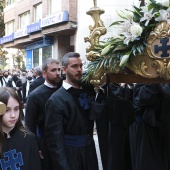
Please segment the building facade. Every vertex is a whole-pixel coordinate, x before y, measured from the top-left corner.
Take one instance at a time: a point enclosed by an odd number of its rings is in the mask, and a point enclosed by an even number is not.
[[[89,25],[93,25],[93,21],[91,17],[85,13],[94,6],[93,0],[89,0],[85,2],[81,0],[6,0],[6,5],[4,9],[5,35],[0,38],[0,44],[3,44],[3,48],[14,48],[25,49],[26,53],[26,69],[28,70],[32,68],[42,64],[45,59],[50,57],[58,59],[61,59],[63,55],[67,52],[71,51],[75,51],[80,53],[84,61],[86,60],[86,49],[89,44],[84,42],[84,37],[88,37],[90,32]],[[116,31],[111,28],[109,26],[116,18],[116,10],[128,7],[134,2],[131,1],[121,0],[117,1],[113,0],[98,0],[97,3],[98,7],[104,9],[105,13],[101,15],[101,16],[108,31],[107,35],[102,38],[105,38]]]

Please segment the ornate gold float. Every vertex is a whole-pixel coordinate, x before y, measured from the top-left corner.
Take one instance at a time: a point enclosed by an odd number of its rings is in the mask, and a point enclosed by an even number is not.
[[[167,21],[162,21],[157,24],[153,31],[151,31],[147,39],[147,44],[146,48],[142,54],[130,55],[128,62],[123,70],[119,67],[119,63],[114,65],[114,71],[110,68],[106,69],[102,66],[91,74],[90,79],[90,83],[94,86],[96,91],[98,91],[100,85],[107,81],[106,77],[108,77],[111,82],[122,83],[120,82],[131,83],[139,83],[137,82],[146,83],[170,83],[170,24],[167,23]],[[94,7],[90,9],[87,13],[89,15],[93,18],[94,26],[89,26],[90,33],[89,37],[85,37],[85,42],[89,42],[90,46],[86,49],[87,55],[87,59],[90,61],[96,61],[101,55],[101,53],[97,52],[96,48],[100,45],[99,40],[102,35],[106,34],[107,31],[104,25],[102,20],[100,19],[100,15],[105,11],[97,7],[97,0],[93,0],[94,2]]]

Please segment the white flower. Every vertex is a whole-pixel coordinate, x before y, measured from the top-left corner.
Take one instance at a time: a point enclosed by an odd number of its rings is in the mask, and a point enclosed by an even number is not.
[[[121,60],[119,65],[120,67],[124,67],[126,64],[128,60],[130,55],[128,54],[129,55],[124,55]]]
[[[130,27],[130,33],[133,35],[131,36],[137,37],[141,36],[143,30],[141,26],[139,24],[135,24]]]
[[[152,13],[153,9],[153,7],[150,11],[146,11],[142,10],[144,11],[144,16],[140,19],[140,23],[141,22],[145,20],[147,20],[145,24],[146,27],[148,25],[150,20],[152,19],[153,15]]]
[[[149,0],[145,0],[145,3],[148,7],[151,3],[151,1]]]
[[[133,12],[126,10],[125,12],[125,16],[128,20],[132,20],[134,16]]]
[[[161,5],[165,7],[169,7],[170,5],[170,4],[169,0],[156,0],[156,3],[160,3]]]
[[[133,22],[129,21],[131,20],[127,20],[121,24],[122,30],[122,32],[129,32],[130,30],[131,25],[132,27]]]
[[[132,12],[128,10],[121,11],[123,10],[119,11],[117,11],[118,15],[123,19],[132,20],[134,16],[133,12]]]
[[[157,21],[168,21],[166,22],[170,24],[170,7],[166,10],[159,10],[160,16],[154,19]]]
[[[137,38],[134,36],[129,32],[123,32],[125,33],[121,33],[124,35],[125,39],[124,40],[124,44],[128,45],[130,41],[131,42],[132,42]]]

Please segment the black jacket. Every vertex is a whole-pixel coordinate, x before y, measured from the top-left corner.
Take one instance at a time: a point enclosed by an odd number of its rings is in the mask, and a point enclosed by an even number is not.
[[[33,81],[30,85],[30,86],[28,94],[29,94],[35,89],[39,86],[41,85],[45,82],[45,78],[44,80],[43,76],[41,76],[39,77]]]
[[[21,101],[22,101],[22,93],[21,95],[22,91],[22,83],[21,79],[17,77],[18,78],[14,80],[13,78],[10,78],[7,83],[6,85],[7,87],[11,87],[12,88],[16,91],[16,89],[17,86],[18,88],[19,86],[19,90],[17,91],[18,95],[19,96]],[[14,87],[12,82],[14,82],[16,86]]]
[[[18,129],[15,128],[10,132],[11,138],[5,138],[3,149],[3,157],[0,156],[0,170],[7,169],[11,167],[17,167],[11,169],[30,170],[41,170],[40,159],[36,138],[30,131],[30,133],[24,132]],[[4,134],[5,136],[7,135],[5,134]]]

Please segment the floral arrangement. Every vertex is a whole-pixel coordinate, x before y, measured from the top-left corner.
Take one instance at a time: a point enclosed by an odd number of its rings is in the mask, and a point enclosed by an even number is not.
[[[135,57],[136,54],[140,54],[144,53],[147,45],[147,39],[150,33],[160,21],[167,21],[167,23],[170,23],[170,0],[145,0],[145,5],[140,7],[140,1],[136,5],[132,5],[132,10],[126,9],[117,13],[122,20],[114,22],[109,26],[118,28],[118,34],[108,38],[103,41],[102,40],[98,46],[97,44],[93,50],[101,55],[97,59],[91,62],[88,66],[88,70],[84,79],[87,80],[91,75],[95,75],[102,67],[104,70],[104,72],[110,72],[114,73],[118,72],[117,68],[123,68],[127,65],[128,61],[131,56]]]

